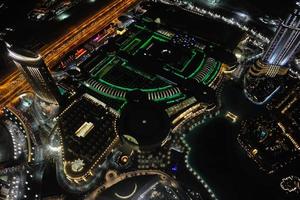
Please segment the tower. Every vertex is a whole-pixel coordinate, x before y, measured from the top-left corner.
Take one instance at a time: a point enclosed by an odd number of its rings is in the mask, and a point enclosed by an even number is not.
[[[282,75],[286,74],[288,70],[288,65],[292,60],[300,49],[300,2],[297,2],[297,6],[294,10],[278,27],[276,33],[274,37],[265,51],[261,59],[250,69],[250,73],[255,76],[264,75],[271,77],[275,77],[277,74]]]
[[[294,12],[289,15],[280,25],[277,29],[276,34],[271,43],[264,54],[262,58],[262,62],[270,65],[274,65],[282,67],[286,67],[287,64],[292,60],[299,49],[300,45],[300,4],[296,4],[298,5]]]
[[[34,53],[30,51],[18,48],[14,48],[13,46],[7,44],[8,53],[10,58],[11,58],[18,68],[22,73],[30,84],[36,94],[38,98],[50,104],[57,104],[61,103],[62,98],[57,86],[50,72],[44,62],[41,56]]]
[[[250,67],[245,77],[244,82],[244,90],[245,94],[249,100],[256,104],[260,105],[265,103],[279,90],[280,90],[286,78],[285,74],[286,75],[289,69],[291,61],[293,60],[300,49],[300,2],[297,2],[297,6],[294,10],[278,27],[274,37],[260,59]]]

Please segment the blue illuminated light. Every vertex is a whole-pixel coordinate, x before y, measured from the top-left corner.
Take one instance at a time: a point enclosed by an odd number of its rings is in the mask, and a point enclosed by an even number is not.
[[[178,168],[176,164],[172,166],[171,169],[172,172],[177,172],[178,170]]]

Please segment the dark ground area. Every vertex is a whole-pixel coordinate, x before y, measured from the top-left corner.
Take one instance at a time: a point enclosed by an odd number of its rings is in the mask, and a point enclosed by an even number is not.
[[[257,165],[247,156],[246,152],[242,149],[237,140],[237,136],[240,127],[239,124],[233,124],[228,120],[221,116],[211,120],[193,130],[187,137],[187,141],[191,145],[192,149],[190,156],[190,162],[199,173],[208,183],[219,199],[226,200],[260,200],[264,199],[281,200],[294,200],[300,197],[288,195],[280,188],[280,182],[283,177],[297,174],[299,163],[295,162],[282,170],[280,170],[273,175],[268,175],[258,170]],[[260,114],[264,109],[254,105],[244,98],[238,85],[232,84],[228,84],[223,93],[223,98],[224,105],[223,110],[228,111],[237,112],[242,119],[248,119]]]

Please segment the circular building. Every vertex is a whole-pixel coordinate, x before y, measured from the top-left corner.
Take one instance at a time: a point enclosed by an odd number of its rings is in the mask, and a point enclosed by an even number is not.
[[[128,101],[121,111],[121,115],[117,123],[118,132],[123,141],[133,145],[137,146],[142,149],[149,149],[157,147],[163,145],[167,138],[169,134],[170,130],[170,122],[169,117],[164,109],[160,107],[157,103],[149,101],[143,98],[142,99],[142,95],[138,94],[141,98],[135,99],[131,97],[131,101]]]
[[[0,169],[3,168],[10,166],[11,166],[14,160],[14,147],[13,143],[12,138],[8,130],[4,125],[3,123],[0,123]]]
[[[136,171],[134,172],[130,172],[124,175],[122,174],[116,179],[120,179],[120,181],[106,189],[102,192],[100,191],[95,199],[96,200],[104,199],[107,200],[119,200],[123,199],[134,200],[175,200],[173,199],[182,200],[186,200],[190,199],[185,192],[176,181],[167,175],[159,172],[151,171],[144,171],[142,172]]]
[[[31,129],[27,126],[26,122],[24,122],[22,117],[18,115],[17,111],[13,109],[4,108],[1,112],[0,117],[0,169],[6,168],[18,165],[23,163],[26,161],[30,162],[32,158],[33,153],[32,152],[32,145],[30,137],[31,133]]]

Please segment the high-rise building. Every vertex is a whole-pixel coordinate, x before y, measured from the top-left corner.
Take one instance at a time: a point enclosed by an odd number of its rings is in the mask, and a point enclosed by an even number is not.
[[[61,95],[57,86],[50,72],[44,62],[41,56],[30,51],[13,47],[13,46],[7,44],[8,53],[10,57],[25,77],[27,81],[28,81],[38,97],[42,100],[48,103],[53,104],[59,104],[61,101]]]
[[[276,34],[262,58],[262,62],[271,65],[282,66],[286,66],[291,60],[299,49],[300,45],[300,6],[298,5],[294,12],[287,17],[280,25],[277,29]]]
[[[278,26],[276,33],[262,57],[250,70],[250,73],[257,76],[262,75],[266,75],[270,77],[274,77],[278,74],[283,75],[288,71],[288,64],[294,59],[296,54],[300,49],[300,3],[298,1],[297,6],[293,12]]]
[[[298,0],[297,6],[294,10],[278,27],[276,33],[274,37],[265,51],[261,59],[260,59],[249,68],[248,72],[245,77],[244,84],[244,91],[247,98],[254,103],[260,105],[265,103],[273,97],[282,87],[291,63],[300,49],[300,3]]]

